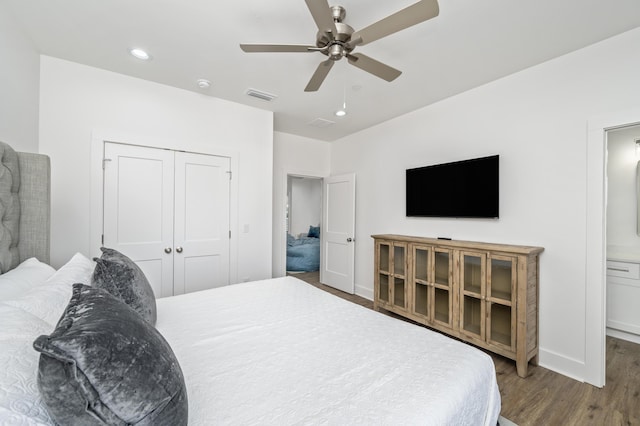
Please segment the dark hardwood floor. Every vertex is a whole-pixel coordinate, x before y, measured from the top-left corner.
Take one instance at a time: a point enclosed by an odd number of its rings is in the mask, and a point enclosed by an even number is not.
[[[640,425],[640,345],[607,336],[607,346],[606,350],[607,364],[606,387],[599,388],[577,381],[539,366],[529,366],[530,374],[525,380],[517,376],[515,362],[501,356],[489,353],[493,357],[502,400],[502,415],[520,426],[535,425],[553,426],[558,425]],[[318,272],[294,274],[298,278],[333,294],[373,310],[373,302],[359,296],[347,294],[320,283]],[[402,318],[391,313],[384,312],[403,321]]]

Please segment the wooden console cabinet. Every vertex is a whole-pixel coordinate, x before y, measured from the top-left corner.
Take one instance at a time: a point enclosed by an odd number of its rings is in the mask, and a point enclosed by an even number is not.
[[[397,235],[373,235],[375,243],[374,306],[376,310],[382,308],[516,361],[517,370],[519,377],[526,377],[529,360],[537,365],[538,349],[539,254],[545,249],[534,247],[416,237]]]

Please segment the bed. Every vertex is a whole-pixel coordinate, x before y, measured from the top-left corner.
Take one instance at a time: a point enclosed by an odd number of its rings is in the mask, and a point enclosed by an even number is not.
[[[54,425],[42,365],[45,352],[36,351],[64,325],[79,323],[93,311],[85,308],[70,310],[75,298],[90,293],[121,309],[127,324],[143,324],[166,345],[173,359],[171,368],[179,370],[189,425],[386,424],[468,425],[495,425],[500,411],[500,398],[492,359],[482,351],[419,326],[398,320],[339,298],[292,277],[286,277],[240,284],[156,300],[155,328],[128,306],[102,291],[80,284],[94,282],[102,260],[91,260],[79,253],[56,271],[47,264],[47,250],[35,257],[24,249],[14,265],[0,275],[0,366],[0,424],[35,425]],[[97,424],[183,424],[157,415],[154,421],[122,419]],[[82,366],[83,360],[76,358],[66,363],[78,369],[77,376],[92,378]],[[100,393],[98,385],[91,381],[93,396],[117,412]],[[169,367],[163,368],[162,382],[152,385],[153,390],[171,381]],[[111,356],[109,351],[85,358],[108,362]],[[119,376],[121,387],[129,386],[128,372]],[[146,376],[133,382],[135,395]],[[117,366],[103,368],[101,375],[109,375]],[[70,312],[78,315],[74,321],[68,322]],[[158,365],[156,361],[143,363],[150,368]],[[84,403],[88,410],[97,404],[92,399],[90,404]],[[64,388],[58,385],[55,392],[62,393]],[[108,333],[111,328],[105,327],[99,332]],[[114,346],[127,346],[118,340]]]
[[[317,233],[310,233],[295,238],[287,233],[286,270],[290,272],[310,272],[319,270],[320,262],[320,239]],[[310,226],[310,229],[315,228]]]

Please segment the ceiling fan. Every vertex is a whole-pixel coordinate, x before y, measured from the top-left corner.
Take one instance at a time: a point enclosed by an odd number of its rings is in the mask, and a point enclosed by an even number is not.
[[[343,23],[346,13],[345,9],[341,6],[329,6],[327,0],[305,0],[318,29],[315,46],[307,45],[247,44],[239,44],[242,50],[249,53],[264,52],[320,52],[329,58],[320,63],[305,89],[306,92],[317,91],[322,84],[335,62],[346,56],[349,63],[386,81],[394,81],[402,72],[361,53],[351,53],[357,46],[364,45],[417,24],[438,16],[439,10],[437,0],[422,0],[368,26],[360,31],[356,31],[348,25]]]

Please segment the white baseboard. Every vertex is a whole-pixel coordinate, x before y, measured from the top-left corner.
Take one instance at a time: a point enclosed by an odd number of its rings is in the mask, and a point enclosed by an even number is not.
[[[635,334],[611,328],[607,328],[605,333],[609,336],[613,337],[632,342],[638,344],[640,344],[640,335]]]
[[[374,294],[372,289],[358,285],[356,282],[355,287],[355,294],[362,297],[372,301],[374,300]]]
[[[539,351],[539,365],[543,367],[581,382],[585,382],[585,375],[586,367],[584,361],[571,358],[541,348]]]

